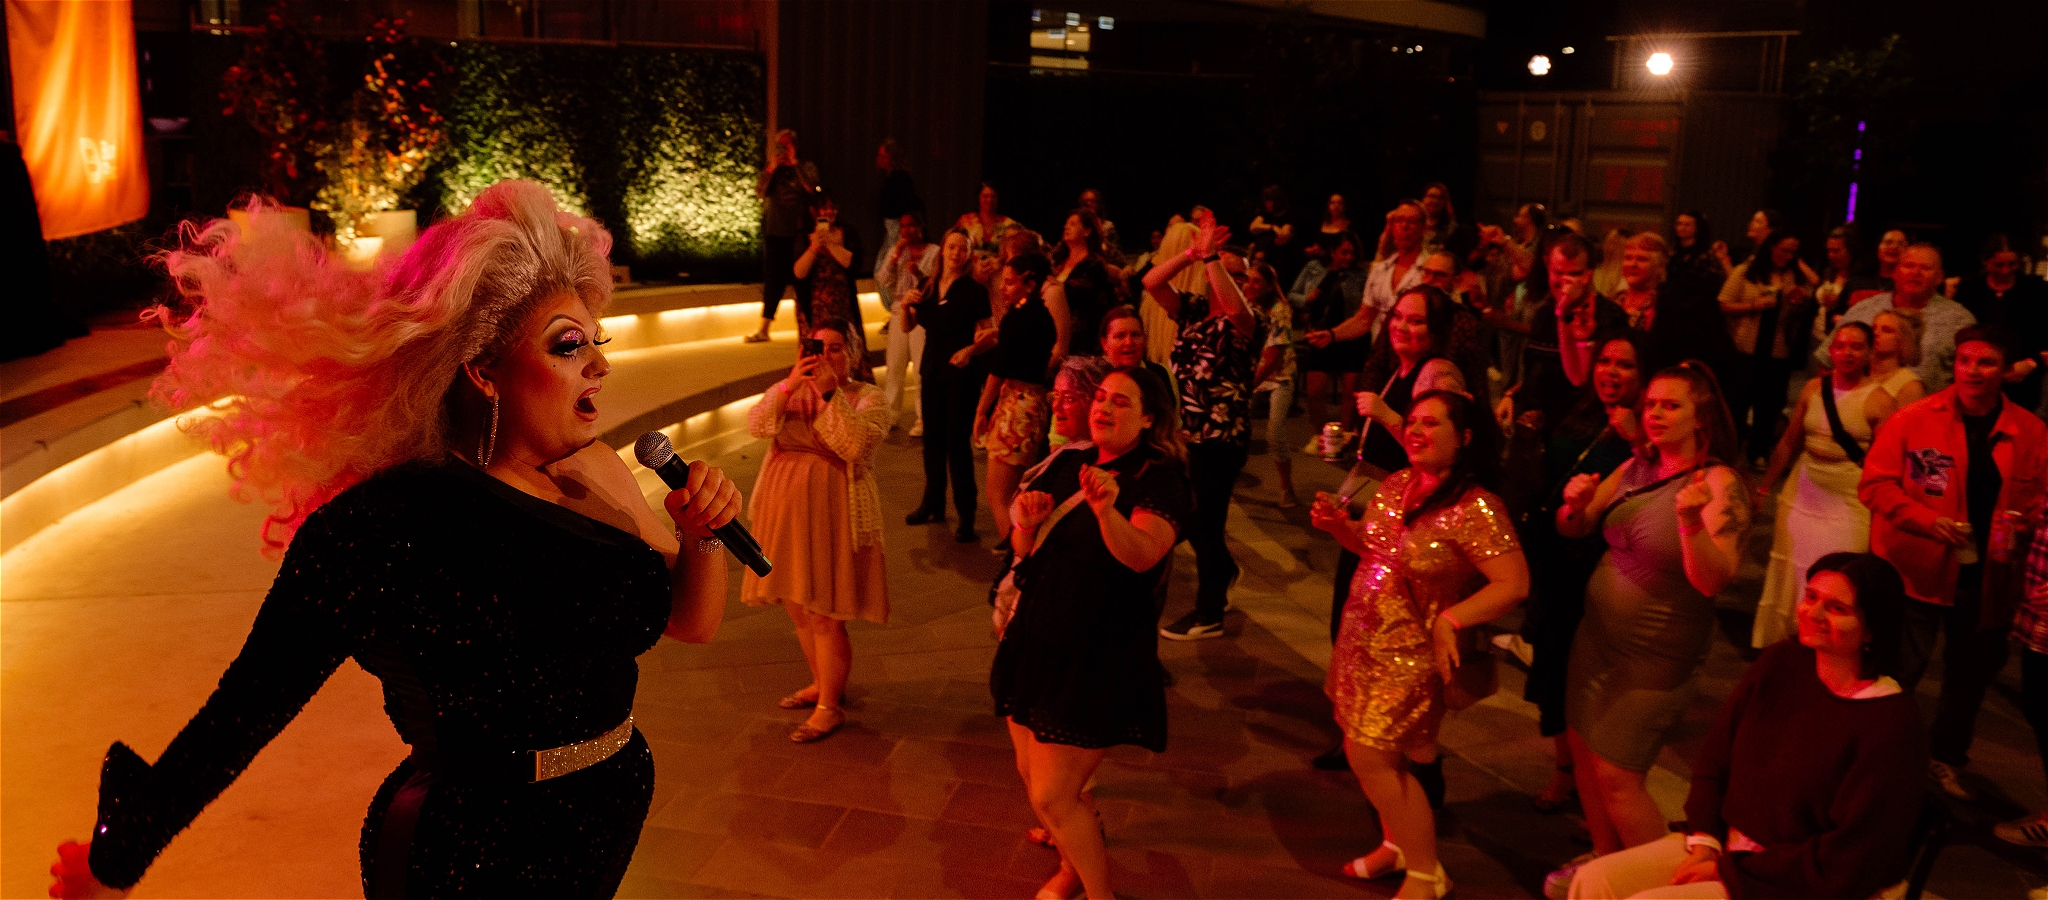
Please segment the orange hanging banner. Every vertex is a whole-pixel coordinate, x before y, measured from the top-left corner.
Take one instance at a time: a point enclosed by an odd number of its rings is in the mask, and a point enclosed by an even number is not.
[[[143,136],[131,0],[6,0],[7,39],[14,95],[15,127],[34,189],[45,239],[53,240],[99,231],[141,218],[148,212],[149,190]]]

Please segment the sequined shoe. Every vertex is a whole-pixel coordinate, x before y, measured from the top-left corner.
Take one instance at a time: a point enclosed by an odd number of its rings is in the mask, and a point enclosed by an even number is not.
[[[1543,895],[1550,900],[1567,900],[1572,882],[1581,866],[1597,857],[1597,853],[1589,852],[1572,859],[1565,865],[1547,875],[1543,885]]]
[[[836,732],[846,722],[842,709],[818,705],[816,710],[831,712],[838,716],[837,720],[827,728],[819,729],[812,726],[807,722],[797,727],[790,735],[790,741],[797,743],[810,743],[822,740]]]

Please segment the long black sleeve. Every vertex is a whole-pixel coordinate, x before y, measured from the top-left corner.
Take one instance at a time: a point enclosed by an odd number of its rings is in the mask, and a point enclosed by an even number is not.
[[[348,641],[337,611],[347,604],[350,584],[360,584],[366,561],[338,546],[325,529],[325,516],[316,513],[299,531],[239,653],[204,706],[180,732],[153,767],[122,742],[113,743],[103,764],[97,826],[90,845],[90,869],[103,884],[124,889],[134,885],[170,841],[247,768],[259,752],[285,728],[348,656]]]

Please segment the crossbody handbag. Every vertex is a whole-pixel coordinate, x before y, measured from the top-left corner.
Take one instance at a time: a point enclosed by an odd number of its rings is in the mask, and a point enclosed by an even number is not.
[[[1834,440],[1844,452],[1849,461],[1861,467],[1865,457],[1865,451],[1858,442],[1846,429],[1840,416],[1832,387],[1831,375],[1824,375],[1821,379],[1819,392],[1825,414]]]
[[[1012,553],[996,583],[993,592],[992,624],[999,639],[1014,616],[1024,583],[1029,579],[1030,570],[1025,567],[1040,557],[1039,549],[1056,524],[1085,500],[1085,491],[1078,489],[1056,507],[1036,531],[1037,541],[1032,553],[1021,558]],[[1147,461],[1138,471],[1137,476],[1142,476],[1151,463]],[[1028,489],[1028,482],[1019,489]]]

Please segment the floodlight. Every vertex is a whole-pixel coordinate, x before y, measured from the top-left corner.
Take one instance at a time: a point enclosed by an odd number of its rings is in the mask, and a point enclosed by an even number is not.
[[[1673,69],[1674,64],[1673,59],[1669,53],[1659,51],[1650,55],[1646,62],[1646,67],[1653,75],[1662,76],[1668,75]]]
[[[1551,69],[1551,62],[1548,56],[1539,54],[1531,57],[1527,65],[1530,74],[1541,77],[1547,75]]]

